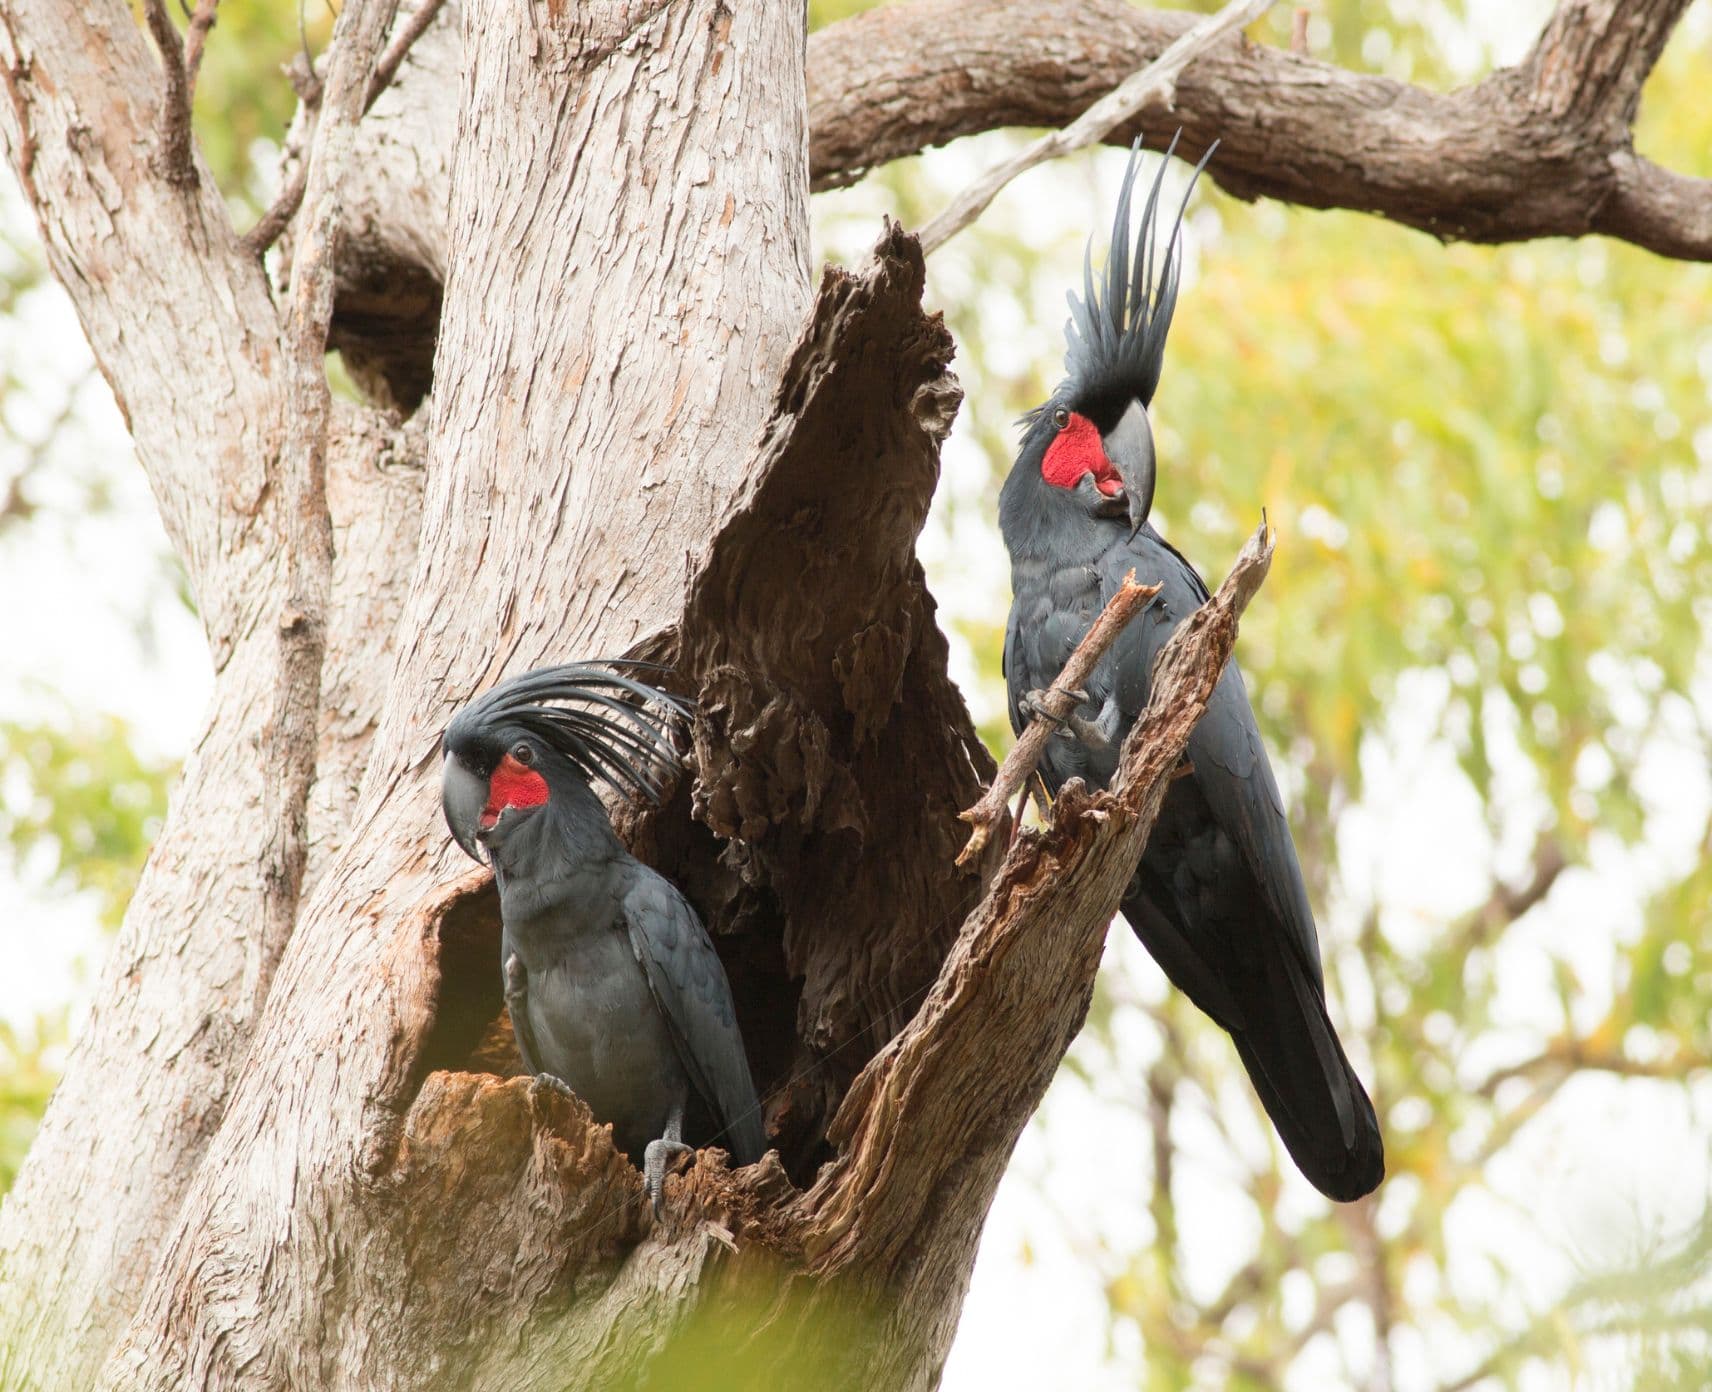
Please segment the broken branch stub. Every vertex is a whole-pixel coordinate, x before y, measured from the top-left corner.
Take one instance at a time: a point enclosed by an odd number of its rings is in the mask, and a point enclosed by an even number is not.
[[[973,826],[969,841],[955,860],[959,868],[969,866],[987,845],[993,829],[1003,822],[1011,798],[1028,784],[1057,721],[1065,720],[1078,704],[1077,695],[1102,657],[1131,620],[1158,594],[1160,586],[1136,584],[1133,569],[1084,637],[1039,703],[1039,708],[979,801],[959,816]]]

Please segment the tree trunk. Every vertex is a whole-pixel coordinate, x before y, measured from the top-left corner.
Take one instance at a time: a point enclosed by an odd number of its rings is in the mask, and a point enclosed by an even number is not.
[[[807,56],[803,7],[686,0],[448,6],[401,85],[350,131],[384,15],[377,0],[347,0],[315,136],[289,294],[275,296],[186,139],[188,101],[159,0],[147,0],[170,83],[121,0],[0,0],[0,136],[131,430],[198,600],[217,669],[214,702],[45,1123],[0,1218],[0,1373],[18,1387],[598,1388],[729,1371],[740,1385],[931,1387],[951,1341],[983,1217],[1015,1140],[1084,1017],[1103,932],[1266,558],[1258,549],[1166,654],[1112,794],[1063,793],[1046,833],[1000,834],[966,873],[959,816],[994,772],[955,688],[915,550],[958,394],[945,327],[920,307],[925,268],[913,238],[888,225],[866,267],[809,281]],[[518,1076],[501,1008],[495,895],[448,845],[436,799],[438,733],[453,709],[502,676],[542,662],[626,654],[666,661],[697,708],[686,777],[657,813],[615,808],[632,846],[682,886],[710,926],[731,979],[774,1153],[736,1173],[711,1149],[668,1185],[665,1218],[650,1219],[637,1173],[583,1107]],[[337,263],[340,306],[331,333],[379,398],[421,411],[325,410],[318,367]],[[1634,51],[1654,56],[1679,5],[1654,0]],[[1610,5],[1566,5],[1563,51]],[[343,187],[335,155],[355,133],[366,177]],[[1639,58],[1600,79],[1600,121],[1612,104]]]

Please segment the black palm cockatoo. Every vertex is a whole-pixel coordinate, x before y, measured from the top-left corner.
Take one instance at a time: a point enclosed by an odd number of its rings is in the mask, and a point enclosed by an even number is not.
[[[762,1119],[724,970],[699,916],[674,885],[628,853],[590,783],[597,779],[657,801],[661,774],[678,766],[667,723],[685,711],[671,696],[607,666],[578,664],[539,669],[505,681],[458,712],[443,734],[443,811],[453,837],[472,858],[491,861],[500,896],[502,981],[520,1055],[530,1072],[574,1090],[633,1161],[640,1156],[652,1205],[659,1212],[667,1164],[694,1144],[723,1143],[739,1165],[758,1161],[766,1147]]]
[[[1113,645],[1078,695],[1085,697],[1048,743],[1039,770],[1050,793],[1074,776],[1104,787],[1116,773],[1120,744],[1147,702],[1153,663],[1178,624],[1210,596],[1200,576],[1149,522],[1156,461],[1149,415],[1179,286],[1181,207],[1155,271],[1161,167],[1145,202],[1132,263],[1128,246],[1131,196],[1140,159],[1138,144],[1122,185],[1102,299],[1089,263],[1080,300],[1072,293],[1065,380],[1046,403],[1027,417],[1021,451],[1002,489],[999,522],[1012,562],[1013,597],[1004,649],[1011,724],[1020,734],[1038,701],[1127,574],[1163,588]],[[1234,658],[1224,669],[1188,746],[1189,773],[1174,781],[1121,905],[1124,916],[1171,981],[1227,1031],[1279,1135],[1304,1175],[1329,1198],[1348,1201],[1372,1191],[1383,1176],[1383,1149],[1377,1118],[1328,1018],[1316,929],[1280,795]]]

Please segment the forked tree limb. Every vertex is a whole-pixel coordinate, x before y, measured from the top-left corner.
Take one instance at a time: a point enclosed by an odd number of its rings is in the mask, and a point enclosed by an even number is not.
[[[444,0],[419,0],[417,7],[399,28],[373,65],[360,114],[366,114],[393,81],[411,49],[441,11]],[[303,203],[308,183],[308,160],[299,158],[277,196],[257,222],[241,239],[245,250],[259,259],[270,249],[283,233]],[[305,85],[304,105],[318,105],[320,98],[319,86],[311,70]]]
[[[1171,105],[1179,72],[1231,32],[1255,20],[1271,8],[1275,0],[1231,0],[1223,8],[1173,41],[1166,50],[1140,71],[1129,76],[1065,127],[1047,132],[1021,152],[986,171],[952,200],[919,234],[924,254],[930,254],[974,221],[1006,185],[1031,168],[1103,140],[1119,125],[1132,120],[1150,104]]]
[[[864,1268],[888,1280],[907,1276],[897,1265],[979,1223],[1016,1141],[1084,1020],[1108,924],[1134,871],[1176,768],[1234,646],[1239,618],[1268,572],[1273,546],[1265,523],[1250,538],[1218,593],[1180,625],[1156,663],[1149,703],[1124,742],[1112,790],[1089,794],[1074,780],[1057,796],[1045,831],[1019,836],[979,905],[971,912],[921,1009],[854,1082],[828,1135],[841,1152],[797,1206],[807,1259],[822,1272]]]
[[[973,826],[970,837],[955,864],[964,868],[976,859],[1006,815],[1009,801],[1028,784],[1057,722],[1067,718],[1078,704],[1077,696],[1101,658],[1132,619],[1159,590],[1160,586],[1138,584],[1131,570],[1038,704],[1040,709],[1023,732],[979,801],[959,815]]]

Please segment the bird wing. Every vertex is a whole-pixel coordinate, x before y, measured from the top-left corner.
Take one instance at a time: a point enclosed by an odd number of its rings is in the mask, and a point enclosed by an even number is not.
[[[1028,690],[1017,649],[1020,633],[1019,606],[1014,600],[1008,618],[1001,660],[1001,672],[1007,683],[1007,709],[1013,735],[1021,735],[1027,723],[1021,708],[1021,698]]]
[[[739,1165],[759,1161],[766,1147],[763,1120],[736,1019],[728,980],[710,939],[694,910],[675,887],[647,867],[638,865],[623,904],[628,937],[691,1082],[722,1128],[719,1138]]]
[[[527,976],[519,960],[518,967],[523,993],[521,1001],[513,1001],[511,989],[511,964],[514,959],[514,950],[509,935],[502,930],[501,943],[501,980],[506,993],[507,1010],[510,1014],[515,1044],[524,1067],[531,1076],[544,1072],[540,1063],[540,1052],[536,1043],[526,1007],[513,1010],[513,1005],[523,1005],[527,1000]]]
[[[1314,920],[1283,804],[1235,658],[1227,662],[1186,750],[1196,783],[1216,821],[1233,842],[1311,979],[1324,987]],[[1105,660],[1112,664],[1126,730],[1146,706],[1155,661],[1180,622],[1209,598],[1208,588],[1191,565],[1148,525],[1129,544],[1112,547],[1102,564],[1102,597],[1109,600],[1131,568],[1142,583],[1160,583],[1162,591],[1119,637]]]

